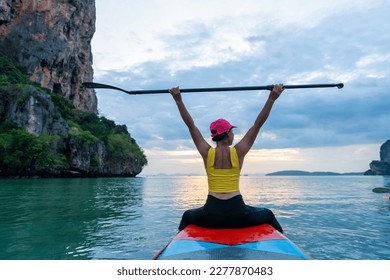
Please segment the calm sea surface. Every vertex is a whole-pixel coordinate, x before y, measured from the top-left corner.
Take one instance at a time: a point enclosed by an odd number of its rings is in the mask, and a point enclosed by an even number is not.
[[[183,210],[203,205],[207,194],[206,176],[194,177],[154,177],[87,179],[54,179],[0,180],[0,259],[5,260],[34,259],[38,260],[89,259],[133,259],[140,260],[149,259],[175,235]],[[250,176],[241,178],[241,190],[247,204],[271,208],[284,228],[286,236],[316,259],[360,259],[367,260],[390,259],[390,201],[385,199],[384,194],[373,193],[372,188],[390,185],[390,177],[372,176],[277,177]]]

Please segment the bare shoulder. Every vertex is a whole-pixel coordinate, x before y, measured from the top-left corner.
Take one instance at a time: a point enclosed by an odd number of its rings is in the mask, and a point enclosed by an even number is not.
[[[199,152],[204,160],[206,160],[208,155],[209,150],[211,147],[212,146],[208,144],[206,140],[203,141],[197,145],[196,145]]]
[[[246,154],[247,154],[251,147],[251,145],[244,141],[241,141],[234,146],[234,147],[236,150],[238,157],[241,158],[241,157],[244,158]]]

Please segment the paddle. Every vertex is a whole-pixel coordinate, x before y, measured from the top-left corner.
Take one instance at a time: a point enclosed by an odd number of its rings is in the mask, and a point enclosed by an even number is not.
[[[377,187],[372,190],[372,191],[376,193],[385,193],[390,192],[390,187]]]
[[[264,86],[254,86],[232,87],[228,87],[206,88],[194,88],[180,89],[181,92],[211,92],[220,91],[218,92],[227,91],[237,91],[260,90],[271,90],[275,85],[268,85]],[[145,90],[136,90],[130,91],[114,86],[105,84],[90,82],[84,82],[82,85],[87,88],[100,89],[110,89],[122,91],[128,94],[134,95],[139,94],[150,94],[169,93],[169,89]],[[336,84],[316,84],[294,85],[284,85],[284,88],[288,89],[311,88],[317,88],[336,87],[340,89],[344,87],[344,83],[340,83]]]

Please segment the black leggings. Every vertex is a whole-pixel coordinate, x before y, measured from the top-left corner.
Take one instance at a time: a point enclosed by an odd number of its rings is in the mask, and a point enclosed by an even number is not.
[[[184,229],[187,225],[192,224],[209,228],[236,228],[247,227],[262,224],[269,224],[282,233],[283,230],[272,211],[266,208],[253,207],[245,204],[241,195],[234,196],[233,198],[226,200],[221,200],[209,194],[205,205],[199,208],[188,210],[184,212],[179,226],[179,230]]]

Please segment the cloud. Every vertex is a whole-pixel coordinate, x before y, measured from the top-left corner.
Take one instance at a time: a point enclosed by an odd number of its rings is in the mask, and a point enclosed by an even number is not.
[[[280,170],[304,170],[313,172],[315,171],[350,172],[363,172],[369,169],[367,158],[374,159],[379,159],[379,144],[370,144],[368,145],[357,145],[335,146],[316,148],[296,148],[274,149],[254,149],[249,152],[247,156],[242,170],[242,174],[264,174]],[[148,155],[149,164],[142,173],[146,175],[163,173],[168,174],[186,173],[188,174],[205,175],[202,159],[198,153],[194,150],[178,150],[172,151],[156,149],[145,150]]]
[[[287,84],[326,83],[345,82],[344,89],[314,89],[286,90],[275,105],[255,144],[253,149],[302,149],[383,143],[389,137],[388,128],[390,121],[390,83],[389,52],[390,38],[383,29],[389,24],[388,13],[390,2],[381,0],[355,1],[305,1],[301,0],[276,2],[248,0],[236,1],[144,1],[134,2],[116,0],[111,2],[97,0],[97,28],[93,43],[95,81],[116,85],[128,89],[163,89],[178,85],[183,88],[202,87],[264,85],[282,82]],[[169,94],[142,96],[130,96],[123,93],[107,90],[98,90],[99,112],[121,124],[126,124],[133,137],[147,151],[175,151],[180,147],[195,150],[189,134]],[[205,138],[209,139],[208,127],[210,122],[222,116],[238,126],[236,133],[237,141],[249,129],[266,100],[268,92],[191,93],[183,94],[184,101]]]

